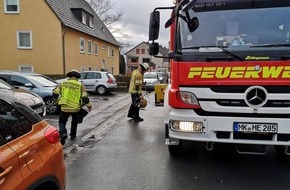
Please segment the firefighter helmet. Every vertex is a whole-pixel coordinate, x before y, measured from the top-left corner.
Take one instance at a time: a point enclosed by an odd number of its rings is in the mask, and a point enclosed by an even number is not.
[[[78,80],[81,76],[80,73],[76,70],[74,69],[72,70],[65,75],[70,78],[72,77],[76,77]]]
[[[140,66],[142,71],[144,72],[148,70],[149,70],[149,64],[147,63],[141,63]]]

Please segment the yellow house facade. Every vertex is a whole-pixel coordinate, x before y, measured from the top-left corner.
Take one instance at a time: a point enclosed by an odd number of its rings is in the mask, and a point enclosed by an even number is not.
[[[88,3],[82,0],[39,0],[35,1],[19,0],[3,0],[0,4],[0,28],[1,49],[0,54],[0,70],[6,70],[29,71],[49,75],[62,75],[73,69],[81,71],[92,70],[106,70],[110,71],[115,75],[119,74],[119,46],[116,40],[92,9]]]

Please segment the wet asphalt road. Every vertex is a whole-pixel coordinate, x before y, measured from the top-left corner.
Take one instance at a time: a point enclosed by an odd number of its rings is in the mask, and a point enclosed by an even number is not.
[[[144,118],[144,122],[137,123],[126,117],[128,106],[130,102],[130,98],[128,97],[122,100],[120,104],[116,103],[108,107],[107,114],[114,106],[116,112],[98,125],[95,129],[88,128],[80,131],[83,136],[79,137],[77,141],[70,142],[64,147],[67,167],[67,190],[79,190],[83,189],[88,190],[150,190],[154,189],[163,190],[195,189],[200,190],[290,190],[290,160],[282,160],[277,157],[273,148],[269,148],[267,155],[243,155],[237,154],[231,146],[221,145],[217,145],[212,153],[205,150],[205,145],[201,143],[186,143],[182,155],[177,158],[171,158],[164,143],[163,108],[154,106],[154,94],[150,93],[149,103],[145,110],[140,110],[140,115]],[[96,111],[83,125],[96,125],[92,123],[100,120],[102,113]]]

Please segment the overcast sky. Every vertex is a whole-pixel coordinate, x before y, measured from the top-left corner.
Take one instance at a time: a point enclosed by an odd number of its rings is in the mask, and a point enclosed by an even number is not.
[[[112,3],[114,3],[113,12],[114,10],[118,11],[122,10],[126,13],[123,15],[122,22],[126,24],[126,33],[133,37],[127,40],[132,44],[132,47],[125,49],[125,53],[127,51],[144,41],[146,42],[148,41],[149,31],[148,29],[149,25],[149,20],[150,14],[156,7],[173,6],[173,0],[111,0]],[[164,11],[161,11],[161,18],[160,33],[159,38],[157,42],[164,47],[168,47],[169,30],[164,28],[164,24],[168,19],[171,13],[168,9]]]

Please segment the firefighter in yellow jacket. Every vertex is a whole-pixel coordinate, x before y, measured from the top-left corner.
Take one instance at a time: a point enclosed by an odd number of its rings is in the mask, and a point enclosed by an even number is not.
[[[91,111],[92,105],[88,97],[87,93],[83,84],[79,81],[77,80],[80,78],[80,74],[77,70],[73,70],[69,72],[65,75],[69,78],[65,81],[58,85],[58,87],[54,89],[53,94],[54,99],[57,99],[58,103],[61,107],[61,113],[59,117],[59,134],[60,132],[61,143],[64,144],[68,136],[67,133],[66,124],[70,115],[72,117],[70,135],[72,140],[76,139],[77,127],[78,123],[79,123],[78,119],[79,112],[83,104],[87,107],[88,111]]]
[[[143,121],[143,118],[140,117],[139,114],[140,107],[137,106],[136,102],[141,100],[142,98],[142,93],[143,75],[144,73],[149,70],[149,65],[146,63],[141,63],[138,68],[133,71],[131,77],[129,89],[129,92],[131,95],[132,102],[128,112],[128,114],[127,116],[134,119],[134,121]]]

